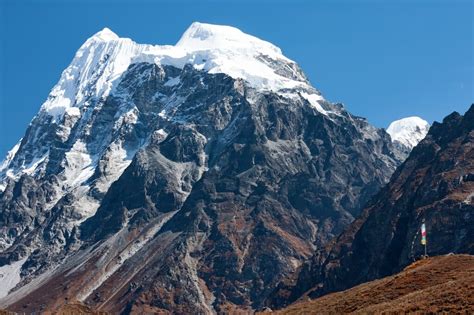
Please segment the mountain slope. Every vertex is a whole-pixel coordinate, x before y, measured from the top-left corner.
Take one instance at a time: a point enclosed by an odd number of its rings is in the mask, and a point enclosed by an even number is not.
[[[369,282],[341,292],[333,293],[311,301],[300,301],[293,304],[284,310],[272,312],[273,314],[361,314],[386,312],[399,314],[404,313],[474,313],[474,256],[466,255],[449,255],[447,256],[438,256],[415,262],[397,274]]]
[[[396,171],[389,182],[367,205],[360,216],[331,244],[323,251],[319,252],[303,267],[296,283],[281,284],[279,292],[274,296],[273,301],[286,301],[295,299],[310,289],[309,296],[317,297],[329,292],[344,290],[360,283],[392,274],[399,271],[425,252],[420,242],[420,227],[423,221],[427,225],[428,255],[440,255],[450,253],[474,253],[473,203],[474,191],[474,105],[462,116],[456,112],[446,117],[442,123],[434,123],[425,139],[413,150],[408,158]]]
[[[109,30],[100,31],[82,46],[28,129],[15,153],[10,155],[1,168],[4,191],[0,195],[0,237],[3,241],[0,253],[0,268],[21,262],[16,286],[0,303],[12,310],[33,311],[60,306],[66,299],[82,301],[94,309],[116,312],[171,310],[176,313],[228,311],[235,309],[251,310],[260,306],[282,277],[292,274],[315,251],[344,229],[360,211],[363,204],[384,185],[405,156],[391,141],[387,133],[348,113],[341,105],[328,102],[311,86],[298,66],[273,45],[229,27],[194,23],[175,46],[148,46],[119,38]]]

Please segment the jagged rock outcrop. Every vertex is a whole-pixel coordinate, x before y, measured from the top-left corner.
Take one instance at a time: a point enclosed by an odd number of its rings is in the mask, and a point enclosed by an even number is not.
[[[341,232],[359,214],[362,207],[386,182],[405,156],[392,143],[387,133],[368,124],[365,119],[351,115],[341,105],[328,102],[311,86],[298,66],[274,46],[232,28],[194,23],[175,47],[139,45],[105,30],[97,34],[83,45],[16,149],[1,167],[3,190],[0,194],[0,236],[3,241],[0,253],[0,269],[18,265],[17,280],[0,303],[9,309],[24,312],[58,308],[68,300],[79,300],[94,309],[118,313],[168,311],[176,313],[208,313],[258,309],[281,279],[294,273],[315,251]]]

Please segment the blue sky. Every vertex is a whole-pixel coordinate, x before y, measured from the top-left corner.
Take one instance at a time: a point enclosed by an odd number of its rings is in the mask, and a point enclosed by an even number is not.
[[[473,31],[474,0],[403,0],[379,1],[373,0],[297,1],[173,1],[49,0],[0,0],[0,160],[24,133],[27,126],[82,43],[93,34],[107,26],[122,37],[129,37],[140,43],[161,44],[174,44],[193,21],[231,25],[248,33],[269,41],[280,47],[285,55],[299,63],[313,84],[330,101],[343,102],[351,113],[368,118],[370,122],[379,127],[386,127],[392,120],[416,114],[430,121],[439,120],[454,110],[464,112],[474,100],[473,59],[474,46]]]

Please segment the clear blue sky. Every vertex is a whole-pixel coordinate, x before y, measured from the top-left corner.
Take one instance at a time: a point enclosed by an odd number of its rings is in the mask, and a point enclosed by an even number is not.
[[[25,129],[80,46],[87,38],[104,27],[108,27],[122,37],[129,37],[140,43],[161,44],[174,44],[187,27],[194,21],[231,25],[280,46],[285,55],[299,63],[313,84],[330,101],[343,102],[352,113],[366,117],[376,126],[385,127],[393,120],[410,115],[418,115],[430,121],[439,120],[452,111],[464,112],[474,100],[473,65],[474,40],[473,35],[473,0],[463,0],[317,1],[173,1],[130,1],[88,0],[78,1],[0,0],[0,160],[24,133]]]

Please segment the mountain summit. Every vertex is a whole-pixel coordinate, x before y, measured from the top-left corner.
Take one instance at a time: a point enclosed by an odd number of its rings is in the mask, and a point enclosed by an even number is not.
[[[390,135],[393,141],[397,142],[405,146],[411,150],[414,147],[425,137],[429,130],[430,126],[428,122],[419,117],[413,116],[397,120],[391,123],[387,129],[387,131]]]
[[[385,131],[371,126],[365,119],[349,114],[342,105],[328,102],[310,84],[296,63],[283,56],[275,46],[231,27],[194,23],[175,46],[157,46],[137,44],[129,39],[119,38],[105,28],[82,45],[18,143],[0,168],[0,273],[8,270],[8,286],[1,291],[0,306],[18,312],[40,312],[43,306],[51,310],[69,300],[78,300],[96,309],[112,312],[151,312],[202,313],[248,311],[259,308],[281,279],[295,273],[305,260],[350,224],[366,202],[385,184],[406,155],[393,144]]]
[[[269,90],[282,93],[287,89],[298,89],[307,100],[320,111],[325,112],[317,101],[322,99],[319,92],[312,88],[300,69],[294,62],[282,55],[281,50],[275,46],[232,27],[207,24],[195,22],[188,28],[175,46],[158,46],[138,44],[127,38],[120,38],[107,27],[94,35],[83,44],[76,54],[71,64],[63,73],[59,82],[53,89],[48,99],[43,105],[43,111],[57,117],[67,111],[71,114],[79,115],[78,109],[83,108],[85,98],[84,93],[93,93],[96,98],[106,98],[114,88],[121,76],[131,64],[145,62],[171,66],[182,69],[186,65],[192,65],[195,69],[205,71],[209,73],[224,73],[235,79],[242,79],[255,88],[262,90]],[[284,63],[284,67],[278,66]]]
[[[107,27],[93,35],[90,40],[94,40],[109,41],[119,40],[119,36]]]
[[[249,54],[263,54],[283,57],[281,49],[270,43],[253,36],[249,35],[234,27],[229,26],[206,24],[207,23],[194,22],[184,33],[175,46],[190,51],[201,51],[212,50],[231,51],[233,50],[249,52]]]

